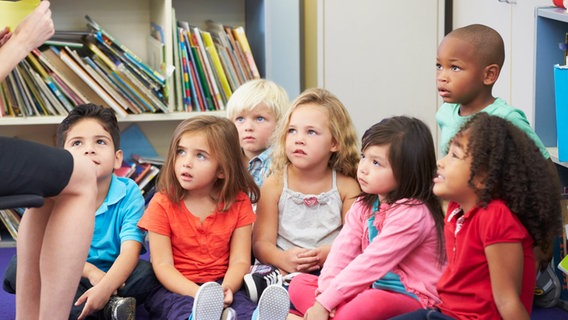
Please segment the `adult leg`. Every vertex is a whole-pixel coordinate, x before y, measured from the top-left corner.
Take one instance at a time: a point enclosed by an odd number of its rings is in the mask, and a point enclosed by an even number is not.
[[[17,245],[18,258],[16,305],[17,319],[67,319],[87,255],[93,231],[96,194],[97,194],[95,171],[92,163],[87,157],[75,157],[73,161],[73,171],[65,188],[56,196],[47,200],[43,207],[27,209],[20,224]],[[41,155],[36,155],[41,162]]]

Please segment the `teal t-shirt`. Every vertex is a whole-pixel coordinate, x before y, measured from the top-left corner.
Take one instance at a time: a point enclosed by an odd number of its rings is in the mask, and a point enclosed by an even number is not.
[[[121,244],[125,241],[132,240],[139,242],[143,244],[143,248],[141,253],[145,253],[144,242],[145,232],[137,226],[138,220],[142,217],[145,207],[144,199],[136,183],[132,180],[128,178],[118,177],[113,174],[111,184],[105,200],[97,210],[95,214],[95,223],[94,230],[87,261],[103,271],[108,271],[120,253]]]
[[[524,112],[509,105],[503,99],[497,98],[494,102],[481,111],[483,112],[506,119],[518,127],[528,135],[536,144],[545,158],[550,158],[549,154],[542,142],[530,125],[528,120]],[[440,139],[441,154],[445,155],[449,146],[449,142],[465,122],[470,119],[473,115],[463,116],[459,115],[460,104],[456,104],[444,103],[439,109],[436,114],[436,119],[441,132]]]

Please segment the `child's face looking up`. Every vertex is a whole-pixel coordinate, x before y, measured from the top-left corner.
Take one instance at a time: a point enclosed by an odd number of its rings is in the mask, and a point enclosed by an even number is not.
[[[436,65],[437,71],[437,75],[436,79],[438,91],[444,102],[451,103],[456,103],[468,105],[476,98],[480,96],[485,87],[484,82],[484,66],[481,65],[481,61],[476,55],[477,49],[468,42],[453,36],[447,36],[438,47]]]
[[[330,130],[330,125],[329,114],[325,108],[316,104],[308,103],[297,107],[291,114],[289,123],[287,128],[285,145],[286,149],[286,154],[291,163],[298,167],[302,168],[309,167],[323,163],[327,165],[332,153],[338,150],[338,146],[334,139]]]
[[[466,213],[470,209],[474,207],[477,202],[477,196],[474,189],[469,185],[468,181],[470,177],[471,163],[471,157],[467,152],[468,138],[468,134],[461,134],[453,139],[450,145],[447,155],[438,161],[438,168],[436,177],[434,179],[433,193],[442,199],[459,203]]]
[[[263,104],[260,104],[251,110],[244,110],[231,119],[236,125],[239,135],[240,145],[248,159],[259,155],[269,147],[270,143],[270,139],[276,127],[277,123],[276,118],[270,108]]]
[[[390,145],[372,145],[363,150],[360,161],[358,166],[357,177],[362,190],[363,191],[368,194],[377,194],[382,202],[384,197],[395,189],[398,185],[391,167],[389,160],[389,153]]]
[[[213,155],[207,139],[203,133],[193,132],[186,132],[181,137],[176,150],[175,167],[175,173],[178,181],[183,189],[190,191],[201,191],[208,195],[211,191],[216,180],[224,177],[221,172],[219,163]]]
[[[122,150],[115,151],[113,140],[109,132],[107,132],[97,119],[90,118],[85,118],[77,122],[71,126],[66,135],[66,139],[63,147],[75,155],[83,155],[89,157],[95,165],[97,177],[99,179],[111,176],[113,169],[120,168],[122,161]]]

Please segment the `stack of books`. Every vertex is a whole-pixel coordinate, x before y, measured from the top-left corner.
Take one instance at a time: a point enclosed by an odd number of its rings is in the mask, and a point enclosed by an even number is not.
[[[122,167],[114,171],[115,175],[123,177],[128,177],[136,182],[145,199],[145,203],[148,204],[155,192],[157,179],[164,160],[157,158],[148,158],[135,155],[131,158],[133,159],[123,161]]]

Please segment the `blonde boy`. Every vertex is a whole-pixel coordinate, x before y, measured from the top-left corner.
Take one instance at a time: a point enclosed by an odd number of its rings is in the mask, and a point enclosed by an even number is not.
[[[272,136],[283,114],[287,108],[289,103],[288,96],[284,89],[272,81],[263,79],[247,81],[237,89],[230,98],[227,104],[227,115],[230,120],[234,122],[238,130],[240,143],[241,148],[243,152],[243,160],[258,186],[260,187],[266,177],[269,173],[269,168],[272,156],[271,141]]]

